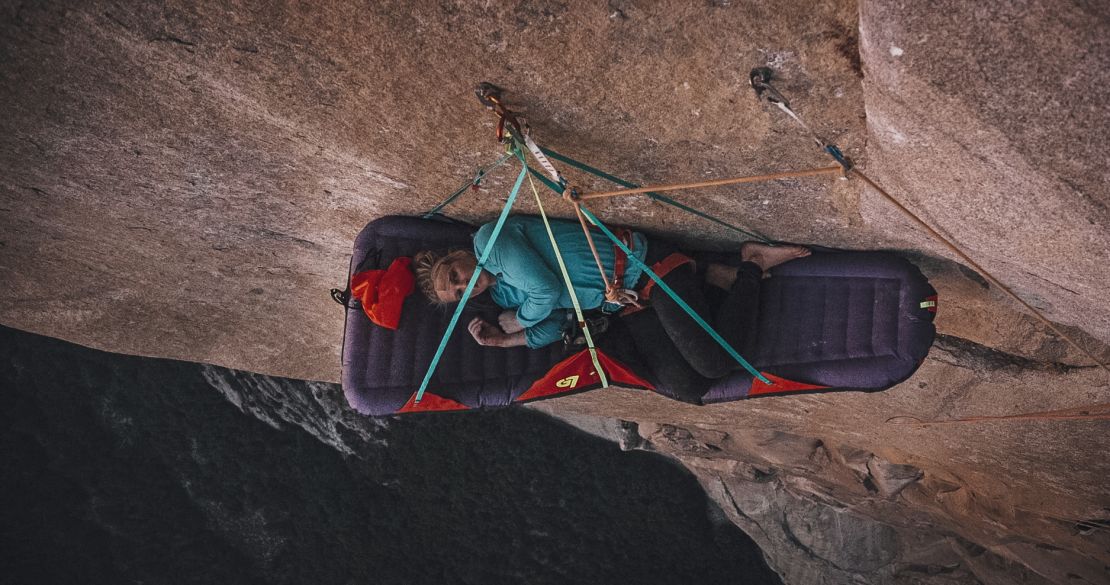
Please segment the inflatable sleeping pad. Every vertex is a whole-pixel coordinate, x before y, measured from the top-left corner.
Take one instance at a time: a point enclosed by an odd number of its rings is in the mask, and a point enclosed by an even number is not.
[[[768,386],[741,369],[709,385],[702,404],[732,401],[761,395],[838,390],[879,391],[908,379],[924,359],[935,337],[936,292],[913,264],[894,254],[879,252],[815,252],[810,256],[776,267],[761,288],[758,331],[739,352],[773,383]],[[462,410],[501,406],[599,388],[601,384],[588,353],[581,347],[557,343],[540,349],[483,347],[474,342],[464,326],[475,314],[494,319],[499,309],[484,295],[471,300],[451,337],[428,388],[419,404],[413,400],[455,308],[431,305],[418,290],[405,299],[398,329],[392,330],[373,324],[355,300],[347,304],[342,356],[343,388],[350,405],[361,413],[376,416],[415,412]],[[471,248],[472,226],[433,219],[387,216],[369,223],[356,240],[349,274],[388,266],[393,259],[427,249]],[[617,318],[596,341],[600,360],[612,384],[649,390],[673,397],[671,389],[659,386],[639,357]]]

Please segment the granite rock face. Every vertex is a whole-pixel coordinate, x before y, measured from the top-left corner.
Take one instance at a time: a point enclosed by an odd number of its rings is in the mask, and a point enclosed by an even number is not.
[[[189,360],[304,379],[337,381],[343,316],[325,292],[344,281],[351,240],[366,221],[383,214],[425,211],[498,154],[492,116],[480,109],[470,90],[481,79],[503,84],[544,144],[638,182],[691,180],[829,164],[792,120],[756,102],[746,84],[751,66],[771,66],[798,114],[906,204],[1104,361],[1110,357],[1110,304],[1105,293],[1109,247],[1110,10],[1096,2],[1003,3],[859,1],[750,3],[610,0],[607,4],[566,2],[312,4],[263,8],[184,2],[142,6],[107,2],[4,3],[0,16],[0,323],[104,349]],[[1110,379],[1072,347],[855,180],[803,179],[682,194],[682,201],[784,240],[853,248],[896,248],[922,266],[940,292],[939,343],[916,376],[888,392],[775,398],[697,409],[628,390],[593,392],[537,405],[552,414],[590,420],[626,446],[669,452],[693,470],[727,515],[765,545],[770,560],[790,582],[991,583],[1105,583],[1109,560],[1106,420],[1040,420],[921,424],[964,417],[1029,413],[1110,403]],[[245,376],[223,387],[228,398],[265,421],[291,420],[343,451],[367,440],[347,413]],[[613,199],[595,209],[604,217],[712,246],[736,246],[733,234],[641,199]],[[466,220],[485,221],[497,212],[510,179],[503,170],[450,212]]]
[[[979,263],[1052,320],[1080,327],[1103,341],[1110,339],[1110,305],[1104,302],[1110,256],[1110,169],[1110,143],[1107,139],[1110,96],[1110,6],[1103,3],[1040,1],[1013,3],[974,3],[955,1],[922,3],[860,2],[860,49],[865,75],[863,84],[868,136],[867,163],[872,175],[898,193],[955,241],[968,247]],[[860,210],[869,223],[897,226],[904,223],[893,209],[865,191]],[[918,228],[892,231],[909,247],[951,256]]]

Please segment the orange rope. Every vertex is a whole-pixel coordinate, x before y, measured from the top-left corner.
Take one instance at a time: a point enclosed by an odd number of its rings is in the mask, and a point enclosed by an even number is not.
[[[613,288],[609,281],[605,270],[596,247],[591,233],[584,216],[581,211],[580,204],[576,201],[572,201],[578,219],[583,229],[589,246],[599,269],[602,281],[605,286],[607,299]],[[568,192],[570,188],[568,185]]]
[[[1088,356],[1099,366],[1110,374],[1110,368],[1090,351],[1078,343],[1058,328],[1035,308],[1021,298],[971,258],[957,246],[916,215],[864,174],[856,168],[852,168],[850,172],[859,177],[897,207],[904,213],[923,227],[935,238],[954,252],[974,269],[1030,311],[1043,323],[1073,346]]]
[[[761,175],[740,177],[699,182],[661,185],[618,190],[580,194],[579,199],[586,200],[598,198],[654,192],[699,188],[791,178],[843,172],[841,166],[832,166],[798,171],[791,171]]]
[[[1090,406],[1050,411],[1046,411],[1013,415],[993,416],[975,416],[956,419],[925,421],[909,416],[899,416],[891,418],[884,422],[892,424],[904,424],[919,425],[942,424],[1004,420],[1110,420],[1110,403],[1104,403]],[[897,419],[912,419],[912,422],[893,422]]]

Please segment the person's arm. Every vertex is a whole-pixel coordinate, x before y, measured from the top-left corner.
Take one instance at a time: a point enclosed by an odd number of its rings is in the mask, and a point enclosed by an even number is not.
[[[565,316],[565,310],[557,310],[545,320],[531,327],[507,332],[502,327],[476,317],[468,325],[468,330],[472,336],[480,345],[494,347],[508,347],[527,346],[533,349],[541,348],[562,339]]]
[[[468,325],[468,330],[474,338],[480,345],[494,347],[512,347],[523,346],[527,344],[526,330],[522,330],[512,333],[506,333],[499,327],[480,318],[474,318]]]
[[[555,342],[563,340],[563,329],[566,322],[566,310],[558,309],[553,312],[548,318],[535,325],[524,330],[526,344],[530,348],[535,349],[543,347]]]

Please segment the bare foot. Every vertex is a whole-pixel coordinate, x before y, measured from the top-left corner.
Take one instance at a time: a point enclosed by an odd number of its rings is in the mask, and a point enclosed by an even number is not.
[[[773,267],[794,259],[810,256],[811,251],[804,246],[788,245],[773,246],[756,242],[747,242],[741,246],[741,259],[755,263],[765,272]]]

